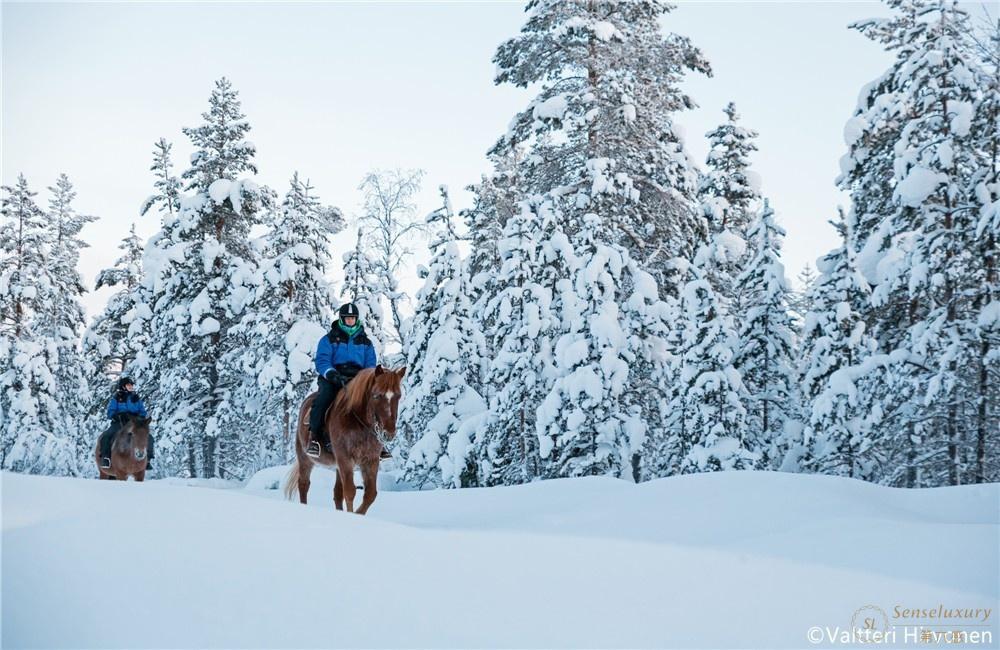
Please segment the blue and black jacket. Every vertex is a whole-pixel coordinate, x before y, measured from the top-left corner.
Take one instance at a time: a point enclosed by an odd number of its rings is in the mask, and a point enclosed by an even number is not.
[[[367,336],[360,323],[353,334],[348,333],[339,320],[334,322],[329,333],[319,340],[315,356],[315,365],[317,373],[323,378],[329,380],[335,379],[337,373],[347,379],[353,378],[362,369],[375,367],[377,363],[375,350],[372,342]]]
[[[136,415],[142,417],[148,417],[144,404],[140,397],[135,393],[122,390],[117,392],[110,401],[107,408],[107,418],[112,419],[122,415]]]

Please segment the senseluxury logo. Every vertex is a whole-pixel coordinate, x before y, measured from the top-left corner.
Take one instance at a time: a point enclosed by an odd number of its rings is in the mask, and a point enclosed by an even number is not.
[[[857,630],[877,632],[886,632],[889,628],[889,621],[888,616],[883,609],[875,605],[866,605],[855,611],[851,621],[852,629]]]

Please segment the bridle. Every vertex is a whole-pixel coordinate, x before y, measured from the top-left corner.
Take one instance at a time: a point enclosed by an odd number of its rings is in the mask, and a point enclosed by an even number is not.
[[[364,429],[371,432],[384,448],[388,449],[391,442],[387,437],[385,430],[377,415],[373,412],[370,405],[367,414],[372,424],[367,424],[358,416],[356,412],[352,410],[352,415]]]

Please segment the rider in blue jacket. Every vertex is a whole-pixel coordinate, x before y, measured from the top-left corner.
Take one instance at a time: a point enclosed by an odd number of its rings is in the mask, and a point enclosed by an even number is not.
[[[107,416],[111,421],[109,428],[101,434],[100,441],[102,461],[102,468],[107,469],[111,466],[111,451],[114,434],[118,431],[129,416],[148,417],[143,401],[135,391],[134,381],[128,377],[121,377],[118,382],[116,392],[109,402],[106,412]],[[147,453],[147,469],[151,469],[151,462],[153,458],[153,443],[152,438],[150,434]]]
[[[360,321],[358,309],[354,303],[346,303],[340,307],[338,320],[333,323],[328,334],[319,340],[315,356],[315,365],[318,375],[318,393],[313,403],[310,415],[310,429],[311,439],[306,451],[307,455],[318,459],[321,452],[321,446],[331,451],[329,436],[325,429],[325,414],[334,401],[338,392],[362,369],[375,367],[377,363],[375,350]]]

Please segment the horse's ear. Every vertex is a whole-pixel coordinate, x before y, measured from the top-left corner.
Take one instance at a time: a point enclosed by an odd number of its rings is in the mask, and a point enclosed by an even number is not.
[[[406,366],[403,366],[396,370],[397,375],[401,380],[405,375],[407,368]]]
[[[374,372],[374,376],[378,376],[384,373],[385,369],[380,364],[375,367]]]
[[[152,418],[148,417],[144,417],[146,418],[140,418],[139,422],[143,425],[147,425],[147,426],[152,422]]]

